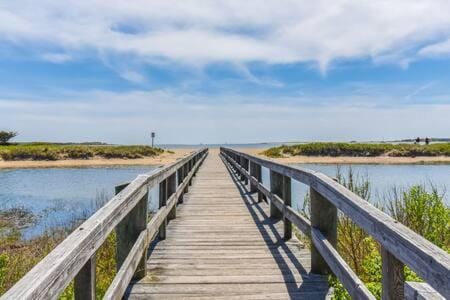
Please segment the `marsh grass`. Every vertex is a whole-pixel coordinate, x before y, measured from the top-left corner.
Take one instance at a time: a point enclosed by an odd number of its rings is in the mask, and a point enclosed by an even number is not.
[[[64,239],[82,222],[107,202],[109,198],[107,192],[99,192],[89,207],[80,212],[74,213],[72,217],[64,225],[51,228],[40,235],[30,239],[24,239],[12,219],[1,218],[2,214],[0,216],[0,296],[4,293],[11,287],[33,267],[49,253]],[[98,250],[96,254],[97,265],[96,268],[96,277],[97,299],[101,299],[112,281],[116,273],[116,236],[114,230]],[[65,290],[60,297],[62,299],[74,299],[73,281]]]
[[[427,145],[403,144],[373,143],[307,143],[288,146],[284,145],[277,147],[270,148],[264,151],[263,154],[269,157],[274,157],[295,156],[299,155],[308,156],[330,156],[335,157],[342,156],[365,157],[373,157],[385,155],[385,156],[398,157],[434,156],[450,156],[450,143],[439,143]]]
[[[163,149],[140,145],[126,146],[104,145],[72,145],[62,144],[30,143],[28,144],[22,144],[0,145],[0,158],[7,161],[14,160],[53,160],[76,159],[91,159],[96,157],[108,159],[116,158],[131,159],[156,156],[164,152]]]
[[[376,207],[391,215],[395,219],[446,251],[450,253],[450,208],[445,204],[444,193],[440,193],[435,186],[416,185],[403,189],[393,186],[392,191],[385,194],[383,203],[371,202],[370,183],[368,175],[360,176],[350,168],[345,176],[338,170],[336,177],[337,181],[367,201],[369,201]],[[337,251],[376,297],[381,300],[381,290],[382,264],[379,243],[370,236],[341,212],[338,212],[338,238]],[[334,299],[351,299],[340,282],[331,275],[329,282],[334,288]],[[422,281],[419,277],[407,267],[405,267],[405,280],[410,281]],[[304,204],[300,211],[305,216],[310,217],[310,202],[309,195],[306,196]]]

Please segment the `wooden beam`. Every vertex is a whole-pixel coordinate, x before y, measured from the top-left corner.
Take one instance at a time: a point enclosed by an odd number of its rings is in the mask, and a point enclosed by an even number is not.
[[[116,228],[117,244],[116,262],[117,270],[119,270],[129,253],[141,231],[145,230],[147,225],[148,205],[148,191],[138,203],[118,225]],[[147,257],[143,256],[134,276],[135,279],[139,279],[145,277],[146,273],[145,262]],[[124,185],[116,187],[116,194],[118,194],[125,186]]]
[[[404,264],[388,251],[381,246],[382,268],[382,300],[388,300],[403,299],[404,295],[404,286],[405,282],[404,273]]]
[[[96,300],[96,259],[94,254],[85,264],[79,272],[75,277],[74,284],[74,296],[75,300]]]
[[[270,192],[280,197],[281,198],[283,198],[284,190],[284,184],[283,175],[273,171],[270,171]],[[280,219],[282,218],[282,214],[280,210],[275,206],[271,200],[270,205],[270,216],[271,218]]]
[[[318,229],[334,248],[337,244],[337,211],[336,207],[314,189],[311,186],[310,191],[311,217],[311,227]],[[311,251],[311,271],[314,273],[327,275],[331,273],[329,266],[316,248],[314,244],[312,244]]]

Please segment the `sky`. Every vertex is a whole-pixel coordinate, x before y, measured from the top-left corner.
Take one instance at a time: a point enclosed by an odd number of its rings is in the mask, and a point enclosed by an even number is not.
[[[20,132],[17,141],[43,141],[66,142],[98,141],[123,144],[142,144],[150,142],[150,131],[156,131],[156,143],[238,143],[304,141],[392,140],[419,136],[450,137],[450,0],[345,1],[316,1],[224,1],[64,0],[0,0],[0,129]]]

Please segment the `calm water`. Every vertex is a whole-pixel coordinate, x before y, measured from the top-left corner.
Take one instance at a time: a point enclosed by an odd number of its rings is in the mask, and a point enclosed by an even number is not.
[[[444,193],[450,185],[450,165],[358,165],[344,165],[322,164],[296,164],[295,166],[306,168],[321,172],[331,177],[335,177],[339,168],[342,175],[347,176],[350,166],[357,178],[368,178],[371,185],[371,202],[382,202],[385,195],[391,191],[394,187],[405,188],[417,184],[423,184],[429,187],[432,184]],[[305,185],[294,180],[291,185],[292,189],[292,204],[294,207],[301,208],[303,204],[303,200],[306,193],[309,188]],[[263,184],[268,187],[270,186],[269,175],[268,169],[262,168]],[[450,203],[449,195],[445,194],[446,203]]]
[[[26,238],[40,233],[47,228],[62,225],[75,218],[93,213],[96,199],[105,197],[110,198],[114,193],[114,186],[134,179],[137,175],[148,172],[156,166],[128,166],[124,167],[74,168],[28,169],[20,169],[0,170],[0,209],[20,206],[29,209],[38,216],[37,224],[22,231]]]
[[[156,167],[153,166],[128,166],[124,167],[75,168],[53,169],[24,169],[0,170],[0,209],[21,206],[29,209],[39,216],[36,225],[23,230],[24,237],[30,237],[36,235],[48,228],[65,224],[75,218],[92,214],[95,208],[95,200],[99,198],[112,197],[115,185],[134,179],[137,175],[148,172]],[[431,182],[443,192],[450,184],[450,165],[351,165],[354,172],[369,179],[371,183],[371,201],[381,200],[383,195],[394,187],[407,187],[414,184],[427,184]],[[301,208],[303,200],[308,188],[299,182],[293,181],[292,185],[293,207]],[[336,176],[338,166],[325,164],[304,164],[296,166],[316,170],[331,176]],[[151,209],[156,209],[158,189],[154,188],[150,193],[149,201]],[[263,183],[269,187],[269,171],[263,167]],[[342,175],[347,175],[349,165],[340,165]],[[447,196],[446,201],[450,203]]]

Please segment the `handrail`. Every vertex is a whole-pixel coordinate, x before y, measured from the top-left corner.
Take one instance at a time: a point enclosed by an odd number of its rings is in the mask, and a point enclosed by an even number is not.
[[[312,240],[312,268],[326,275],[328,267],[335,274],[349,292],[351,296],[360,299],[374,299],[371,294],[335,250],[337,233],[336,226],[338,208],[355,223],[381,244],[382,248],[383,270],[383,299],[393,299],[396,293],[403,292],[404,279],[403,274],[403,264],[408,266],[445,298],[450,298],[450,255],[443,250],[395,220],[332,179],[322,173],[302,168],[296,168],[277,163],[231,149],[221,147],[221,154],[242,176],[251,182],[251,189],[255,189],[261,194],[271,200],[271,215],[279,213],[285,222],[285,234],[291,223],[295,225]],[[283,197],[283,189],[290,188],[290,178],[310,186],[312,212],[311,221],[302,216],[290,207],[290,197]],[[269,168],[271,175],[271,190],[262,185],[261,174],[261,167]]]
[[[118,263],[119,269],[115,279],[108,292],[112,289],[123,293],[123,284],[127,284],[132,277],[138,278],[145,274],[145,270],[136,270],[140,262],[145,255],[145,250],[157,232],[165,232],[165,223],[176,214],[176,205],[192,180],[195,173],[207,155],[208,149],[204,148],[193,152],[187,156],[144,175],[140,175],[125,187],[100,209],[76,229],[40,262],[0,298],[1,299],[56,299],[75,277],[75,299],[95,299],[95,253],[112,231],[117,227],[118,250]],[[147,225],[147,214],[148,190],[158,184],[160,185],[160,209]],[[123,296],[115,292],[110,298],[119,299]],[[119,252],[123,252],[122,257]]]

